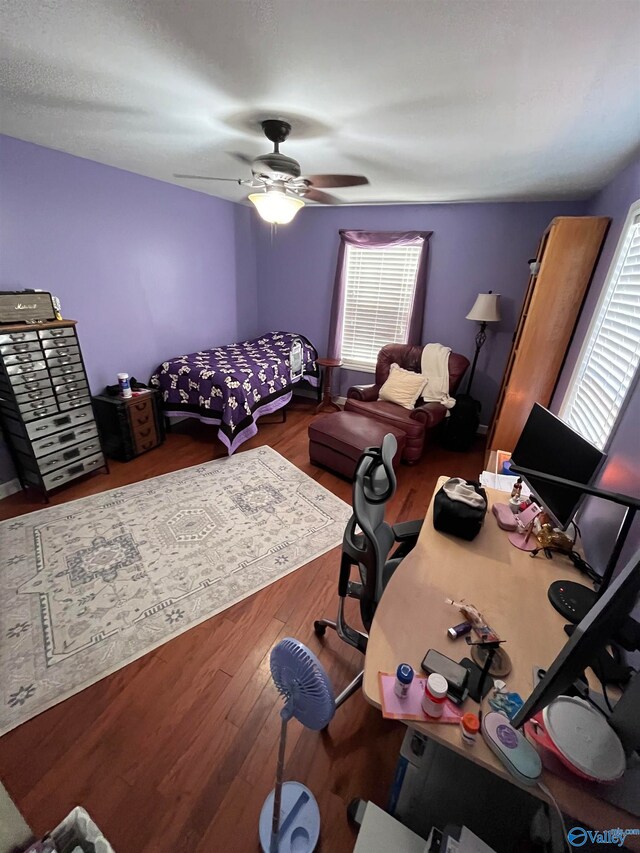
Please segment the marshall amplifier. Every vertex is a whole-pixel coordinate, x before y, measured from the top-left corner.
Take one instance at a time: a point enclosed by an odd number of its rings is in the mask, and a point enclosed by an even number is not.
[[[56,316],[51,294],[47,292],[21,291],[0,291],[0,324],[30,323],[34,322],[55,320]]]

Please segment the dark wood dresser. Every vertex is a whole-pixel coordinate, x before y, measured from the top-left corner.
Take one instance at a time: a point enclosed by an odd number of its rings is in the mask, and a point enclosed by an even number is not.
[[[35,487],[46,497],[52,490],[88,473],[106,466],[91,405],[89,388],[74,321],[64,320],[30,324],[0,325],[0,419],[22,487]]]
[[[126,399],[119,396],[99,395],[92,398],[96,418],[105,453],[110,457],[122,461],[127,461],[160,445],[165,438],[164,420],[161,410],[159,393],[154,390],[135,392],[131,398]]]

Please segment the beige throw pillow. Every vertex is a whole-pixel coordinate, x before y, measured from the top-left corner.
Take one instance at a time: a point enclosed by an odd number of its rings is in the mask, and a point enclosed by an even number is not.
[[[408,409],[413,409],[418,398],[424,389],[426,381],[422,374],[404,369],[394,362],[391,366],[388,378],[380,390],[378,399],[392,402]]]

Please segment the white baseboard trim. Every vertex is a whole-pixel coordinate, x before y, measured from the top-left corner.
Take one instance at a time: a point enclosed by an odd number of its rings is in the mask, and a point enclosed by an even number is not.
[[[0,499],[3,499],[15,493],[19,492],[22,488],[19,480],[16,478],[0,485]]]

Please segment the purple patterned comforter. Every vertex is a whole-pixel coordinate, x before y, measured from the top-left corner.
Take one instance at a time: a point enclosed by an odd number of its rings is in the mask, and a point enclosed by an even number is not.
[[[230,455],[244,442],[257,433],[256,419],[286,405],[292,397],[292,381],[289,357],[293,341],[299,338],[303,347],[303,377],[314,386],[318,385],[317,351],[307,339],[300,335],[283,332],[270,332],[256,339],[181,356],[162,363],[150,378],[150,385],[162,391],[164,412],[168,415],[197,417],[206,422],[219,425],[218,436],[226,446]]]

